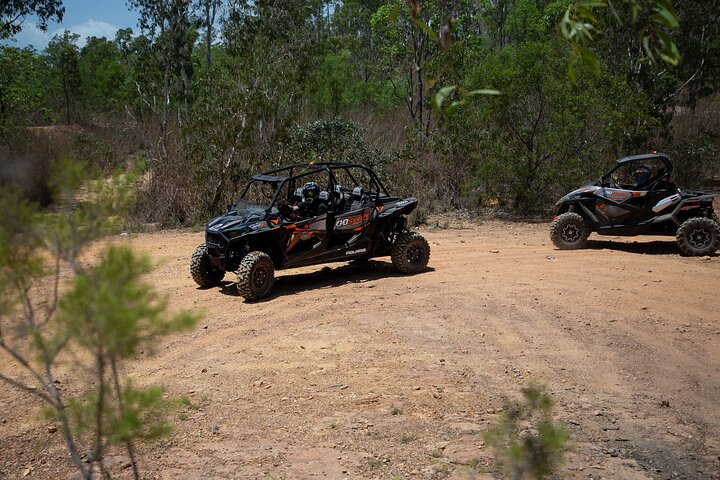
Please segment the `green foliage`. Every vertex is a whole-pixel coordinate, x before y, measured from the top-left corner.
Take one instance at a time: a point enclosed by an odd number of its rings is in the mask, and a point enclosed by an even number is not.
[[[53,76],[55,80],[51,85],[58,89],[63,102],[62,106],[64,107],[66,123],[70,124],[71,120],[72,110],[79,94],[80,77],[79,66],[79,51],[77,44],[80,36],[65,30],[60,36],[56,35],[52,38],[47,47],[46,51]]]
[[[74,280],[73,285],[60,301],[57,321],[67,337],[76,338],[79,344],[93,351],[100,350],[110,358],[119,359],[135,357],[139,347],[152,348],[155,339],[169,332],[183,330],[193,325],[196,317],[187,313],[175,316],[167,316],[167,300],[157,297],[150,285],[139,279],[151,270],[148,257],[138,257],[127,247],[110,246],[102,255],[98,265],[78,273]]]
[[[430,91],[434,85],[435,79],[429,76],[427,70],[431,59],[441,51],[441,40],[435,29],[448,20],[442,2],[431,1],[406,3],[395,0],[380,7],[370,20],[381,56],[379,65],[386,76],[392,83],[395,95],[404,102],[413,124],[418,130],[429,130],[432,110],[429,106]]]
[[[290,154],[298,161],[307,162],[314,161],[318,162],[337,161],[356,163],[363,163],[381,167],[386,160],[380,152],[374,151],[367,146],[363,139],[363,129],[358,125],[348,121],[337,119],[332,120],[323,120],[314,122],[305,127],[296,127],[291,131],[289,145]]]
[[[623,26],[625,16],[618,13],[621,7],[628,7],[632,24],[636,24],[638,28],[638,38],[648,60],[654,64],[658,58],[668,66],[677,66],[680,61],[680,53],[669,32],[679,27],[678,17],[671,0],[620,0],[618,6],[611,0],[580,0],[569,5],[560,24],[562,35],[571,42],[573,55],[569,68],[569,75],[574,82],[577,78],[576,65],[580,64],[596,75],[601,75],[601,66],[598,57],[590,47],[601,30],[596,10],[606,8],[613,12],[612,20]]]
[[[688,95],[688,106],[694,111],[698,98],[713,94],[720,85],[720,0],[684,0],[676,5],[680,28],[674,38],[683,57],[676,74],[678,80],[688,79],[687,91]]]
[[[350,94],[352,67],[350,60],[352,53],[348,50],[342,50],[337,53],[330,53],[325,56],[320,63],[319,67],[314,72],[317,78],[313,83],[316,88],[315,98],[315,102],[318,107],[322,109],[327,109],[331,111],[333,116],[339,115],[351,102]]]
[[[57,21],[58,23],[62,21],[65,9],[62,5],[62,0],[4,0],[0,5],[0,39],[11,37],[21,31],[23,22],[27,16],[34,15],[37,20],[37,27],[44,31],[47,30],[48,21]]]
[[[670,137],[672,117],[686,106],[694,112],[702,98],[715,95],[720,84],[720,1],[671,0],[471,0],[439,1],[365,0],[235,1],[218,10],[218,1],[132,0],[128,5],[140,14],[140,31],[119,30],[115,39],[89,38],[81,50],[71,33],[57,35],[44,53],[0,46],[0,146],[19,162],[28,137],[24,127],[54,121],[83,122],[81,153],[95,163],[122,164],[131,151],[148,159],[148,169],[134,214],[138,220],[173,224],[196,224],[228,203],[250,173],[290,158],[301,160],[350,158],[386,166],[388,185],[402,186],[408,194],[427,195],[445,205],[468,206],[493,198],[521,209],[545,209],[557,192],[588,178],[614,155],[692,141],[690,136]],[[321,138],[317,147],[296,139],[294,124],[307,125],[320,118],[347,118],[365,127],[364,148],[342,144],[330,149]],[[115,130],[115,140],[98,142],[88,129]],[[569,67],[573,83],[563,81]],[[29,6],[61,2],[25,2]],[[539,119],[534,138],[532,118]],[[50,154],[29,151],[35,157]],[[219,15],[213,24],[213,7]],[[17,11],[18,1],[8,4]]]
[[[545,386],[538,384],[532,384],[522,390],[523,402],[507,402],[501,418],[494,427],[483,433],[484,440],[495,448],[497,466],[510,478],[515,479],[529,478],[542,479],[556,472],[561,464],[569,435],[567,429],[553,420],[552,414],[553,401]]]
[[[468,98],[475,95],[500,95],[503,93],[495,89],[477,89],[469,91],[465,91],[463,88],[459,88],[455,85],[440,88],[432,100],[432,105],[439,113],[449,115],[453,114],[458,108],[466,103]],[[459,99],[452,101],[443,111],[443,105],[448,96],[455,91],[459,91]]]
[[[120,445],[137,440],[151,441],[169,436],[172,432],[172,426],[169,422],[169,417],[177,407],[177,402],[166,399],[164,389],[158,386],[143,388],[136,387],[130,379],[122,390],[120,399],[112,397],[112,390],[108,388],[103,392],[109,400],[102,402],[103,412],[99,412],[98,407],[101,403],[97,392],[89,392],[81,397],[68,399],[68,413],[75,432],[79,435],[92,438],[96,432],[98,415],[102,418],[102,429],[109,445]],[[57,411],[47,410],[49,418],[58,420]]]
[[[47,73],[43,62],[33,49],[21,49],[0,45],[0,145],[9,143],[8,135],[16,129],[34,121],[39,121],[45,118],[49,111],[46,107],[46,85]]]
[[[1,189],[0,194],[0,316],[10,314],[20,301],[17,292],[29,287],[34,279],[44,272],[42,258],[37,255],[41,242],[37,235],[37,218],[36,207],[23,199],[11,189]]]
[[[92,112],[121,111],[125,100],[125,93],[122,88],[128,75],[127,67],[122,61],[121,52],[116,42],[104,38],[90,37],[79,53],[78,67],[79,71],[79,79],[82,92],[82,100],[87,110]]]
[[[486,195],[496,196],[516,209],[536,210],[538,204],[545,205],[570,186],[577,184],[585,176],[599,172],[604,166],[602,160],[621,151],[623,144],[639,133],[638,126],[651,121],[643,110],[643,102],[622,79],[608,76],[602,80],[587,80],[581,85],[574,86],[566,77],[566,54],[561,43],[557,42],[529,42],[500,50],[490,49],[478,52],[476,63],[482,66],[472,70],[465,82],[474,85],[496,85],[503,92],[503,96],[480,96],[473,100],[473,110],[449,115],[442,125],[451,151],[476,159],[477,180],[474,185],[468,185],[479,199]]]
[[[714,132],[707,132],[695,138],[674,144],[668,152],[674,160],[674,170],[673,177],[676,184],[682,187],[693,185],[700,185],[718,177],[720,173],[720,165],[716,160],[720,153],[720,148],[718,134]]]

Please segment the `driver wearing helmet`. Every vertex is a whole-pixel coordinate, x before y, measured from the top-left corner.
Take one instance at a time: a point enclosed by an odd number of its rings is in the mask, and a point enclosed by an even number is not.
[[[327,212],[327,206],[326,202],[329,197],[327,192],[321,191],[316,182],[308,182],[302,187],[297,189],[295,194],[298,204],[289,204],[285,207],[289,210],[286,215],[289,219],[295,221],[308,218],[322,214]]]
[[[643,165],[638,167],[632,172],[632,176],[635,182],[635,187],[639,189],[644,188],[649,180],[650,180],[651,172],[649,167]]]
[[[308,182],[302,187],[300,205],[296,205],[291,207],[294,215],[299,219],[305,219],[317,216],[327,212],[327,201],[329,197],[327,192],[321,192],[319,186],[314,182]],[[290,252],[300,240],[306,241],[312,238],[312,233],[294,233],[291,237],[285,252]]]
[[[302,189],[302,201],[299,207],[301,217],[305,218],[317,215],[318,213],[320,203],[320,189],[316,182],[307,182]]]

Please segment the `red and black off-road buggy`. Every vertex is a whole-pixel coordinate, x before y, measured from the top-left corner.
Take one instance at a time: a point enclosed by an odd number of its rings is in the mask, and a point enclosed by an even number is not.
[[[416,199],[390,196],[372,169],[360,164],[334,163],[310,163],[290,166],[252,176],[239,199],[226,213],[210,221],[206,227],[206,242],[198,246],[192,256],[190,270],[197,285],[208,287],[220,284],[226,272],[237,272],[237,292],[247,300],[255,300],[268,295],[273,285],[275,270],[333,262],[366,259],[390,255],[394,268],[403,273],[421,272],[427,265],[430,253],[428,242],[418,233],[408,231],[406,217],[417,205]]]

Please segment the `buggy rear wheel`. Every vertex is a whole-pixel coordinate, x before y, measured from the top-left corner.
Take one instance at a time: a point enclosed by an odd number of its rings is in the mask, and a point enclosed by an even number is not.
[[[191,257],[190,272],[193,279],[200,287],[210,287],[218,285],[223,279],[225,272],[215,267],[210,261],[208,257],[207,248],[205,244],[200,244],[195,250]]]
[[[272,288],[274,281],[274,265],[270,256],[263,252],[259,251],[254,251],[247,254],[240,263],[237,273],[237,282],[236,286],[238,293],[248,301],[256,300],[267,296]]]
[[[555,246],[562,250],[579,249],[584,246],[590,233],[590,230],[586,221],[580,214],[572,212],[566,212],[557,217],[552,223],[550,233],[551,239]]]
[[[693,217],[681,224],[677,231],[676,238],[679,248],[684,255],[693,256],[701,256],[713,254],[720,248],[720,227],[716,222],[709,218],[703,217]]]
[[[391,259],[394,266],[399,272],[408,274],[417,273],[425,269],[428,263],[430,254],[430,248],[428,242],[421,234],[414,232],[398,234],[392,247]]]

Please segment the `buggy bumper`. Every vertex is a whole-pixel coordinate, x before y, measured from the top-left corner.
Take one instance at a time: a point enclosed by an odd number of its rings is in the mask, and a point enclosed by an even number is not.
[[[208,255],[208,260],[216,267],[229,272],[229,266],[227,261],[229,257],[229,241],[225,236],[220,233],[206,232],[205,242]]]

